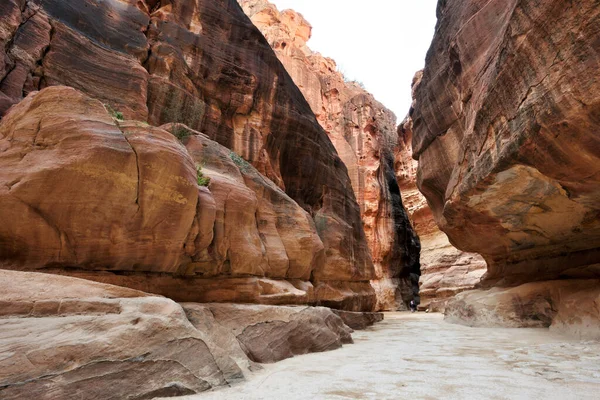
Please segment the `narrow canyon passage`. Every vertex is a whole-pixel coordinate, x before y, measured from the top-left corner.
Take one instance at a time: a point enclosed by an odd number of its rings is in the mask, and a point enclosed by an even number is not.
[[[540,329],[472,328],[445,323],[441,314],[429,314],[389,313],[384,321],[365,331],[358,331],[353,334],[355,344],[345,346],[339,350],[296,357],[274,364],[267,365],[243,383],[230,388],[182,398],[187,400],[232,399],[445,399],[479,398],[484,399],[596,399],[600,386],[600,343],[577,341]]]

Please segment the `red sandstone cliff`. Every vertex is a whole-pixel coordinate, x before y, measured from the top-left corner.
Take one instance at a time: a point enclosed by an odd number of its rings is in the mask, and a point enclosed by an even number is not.
[[[484,324],[498,316],[527,321],[543,321],[544,325],[574,325],[580,334],[598,332],[598,288],[596,278],[600,277],[600,144],[597,133],[600,129],[600,80],[597,73],[600,63],[600,10],[597,1],[581,0],[570,2],[551,0],[533,2],[472,0],[461,2],[440,2],[435,36],[427,57],[422,83],[417,90],[414,120],[413,155],[419,161],[418,184],[431,206],[436,222],[458,248],[482,254],[488,265],[484,286],[526,285],[501,294],[497,289],[487,294],[463,293],[449,312],[455,317]]]
[[[368,281],[374,277],[374,268],[347,170],[303,97],[263,37],[233,0],[164,2],[150,1],[9,0],[0,4],[0,114],[32,92],[54,85],[68,85],[100,101],[75,100],[56,93],[34,96],[3,120],[2,147],[2,221],[10,221],[0,228],[0,259],[12,268],[27,269],[52,268],[57,271],[76,271],[160,292],[185,293],[168,279],[186,282],[196,296],[207,290],[193,290],[208,285],[217,293],[224,279],[224,288],[239,287],[240,295],[255,299],[296,290],[290,282],[296,278],[302,281],[301,297],[313,292],[320,303],[350,309],[372,309],[376,297]],[[129,121],[138,120],[156,126],[170,122],[183,123],[239,155],[268,182],[260,185],[223,161],[218,167],[204,156],[225,157],[211,151],[190,159],[165,131],[130,122],[113,123],[101,103]],[[207,191],[196,188],[194,163],[206,164],[206,173],[213,178]],[[23,231],[20,216],[26,216],[36,232]],[[187,146],[199,146],[200,136],[194,136]],[[275,279],[276,283],[260,283],[261,278]],[[69,117],[69,106],[80,111]],[[46,100],[55,96],[55,105]]]
[[[377,101],[356,82],[348,82],[337,69],[336,62],[312,51],[306,44],[311,35],[311,27],[304,17],[292,10],[279,11],[274,5],[265,0],[239,0],[245,12],[261,31],[307,100],[321,125],[327,133],[348,170],[354,192],[359,204],[364,228],[375,266],[376,278],[372,282],[377,294],[379,309],[394,310],[401,308],[417,294],[416,282],[419,274],[419,246],[403,205],[394,170],[399,144],[396,129],[396,116]]]
[[[417,162],[413,157],[412,143],[413,131],[413,125],[412,114],[415,106],[414,102],[408,115],[398,128],[398,134],[400,138],[400,150],[397,156],[396,170],[404,203],[406,207],[415,230],[418,234],[421,242],[421,272],[419,293],[421,302],[420,308],[435,311],[443,311],[448,300],[460,292],[474,288],[480,281],[486,270],[486,264],[484,260],[479,254],[463,252],[452,245],[445,234],[438,227],[426,199],[417,187]],[[415,75],[412,83],[413,98],[422,78],[422,70]]]

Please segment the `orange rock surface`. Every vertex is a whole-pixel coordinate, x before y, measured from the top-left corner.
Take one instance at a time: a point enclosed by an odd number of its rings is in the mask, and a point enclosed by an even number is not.
[[[349,172],[353,190],[359,204],[364,228],[375,266],[376,276],[372,283],[377,294],[377,310],[394,310],[403,308],[418,293],[417,282],[419,271],[419,259],[418,240],[412,229],[403,205],[394,171],[395,157],[399,145],[396,130],[396,116],[362,88],[360,83],[347,81],[333,60],[312,51],[307,45],[312,28],[303,16],[292,10],[279,11],[274,5],[265,0],[240,0],[239,2],[252,21],[261,31],[310,105],[320,124],[324,128]]]
[[[324,302],[329,305],[355,310],[373,308],[373,295],[368,282],[328,282],[329,291],[322,289],[323,283],[314,278],[326,271],[323,245],[310,215],[280,189],[239,156],[203,135],[182,125],[164,126],[176,134],[184,134],[185,146],[169,131],[137,122],[119,121],[111,117],[103,104],[71,88],[58,86],[33,93],[11,110],[0,124],[0,142],[4,150],[0,155],[0,181],[9,183],[0,189],[0,217],[5,222],[0,229],[0,256],[5,268],[35,270],[42,269],[130,287],[167,296],[180,301],[228,301],[288,304]],[[199,171],[210,180],[208,187],[198,186]]]
[[[418,185],[430,205],[436,222],[457,248],[481,254],[489,266],[481,287],[503,287],[486,292],[464,293],[448,312],[466,323],[473,319],[504,321],[528,319],[527,315],[513,314],[520,307],[530,310],[540,304],[535,300],[542,297],[551,311],[573,316],[567,324],[578,325],[577,316],[582,315],[597,323],[599,316],[585,309],[598,304],[597,280],[600,276],[600,130],[600,80],[597,73],[600,62],[600,9],[597,2],[584,0],[573,3],[556,0],[541,1],[531,4],[515,1],[440,2],[435,36],[428,54],[421,84],[417,87],[414,113],[413,155],[418,161]],[[554,324],[555,316],[545,317],[545,322]],[[579,301],[587,307],[574,306]]]
[[[274,189],[264,189],[251,178],[214,176],[214,204],[206,192],[197,193],[194,161],[163,131],[128,122],[105,125],[111,116],[94,114],[80,128],[64,114],[50,125],[39,122],[45,143],[36,138],[37,125],[19,133],[29,145],[9,140],[28,117],[16,118],[16,112],[26,106],[17,105],[3,121],[2,148],[10,154],[12,166],[5,171],[4,190],[17,187],[22,201],[12,199],[8,217],[12,222],[23,213],[41,228],[36,234],[5,227],[0,237],[8,245],[0,249],[7,261],[41,267],[131,271],[185,275],[191,258],[194,273],[207,268],[207,260],[215,261],[214,270],[237,277],[241,274],[280,278],[288,273],[306,280],[310,270],[318,291],[353,309],[371,309],[376,297],[368,282],[374,277],[374,267],[347,170],[308,105],[264,39],[233,0],[186,0],[177,2],[72,0],[25,1],[13,0],[1,4],[0,37],[0,116],[27,94],[51,86],[68,85],[111,107],[115,115],[156,125],[182,123],[238,154],[303,209],[292,213],[299,229],[316,228],[318,237],[283,232],[295,222],[272,214],[290,210],[284,203],[265,207]],[[38,170],[28,162],[53,152],[59,152],[54,169]],[[20,163],[29,168],[25,173],[35,175],[35,183],[20,186],[10,170]],[[81,128],[81,140],[100,141],[98,148],[62,140],[62,135]],[[72,205],[66,201],[51,209],[38,190],[49,198],[74,196]],[[76,213],[77,205],[87,210],[64,227],[62,221]],[[214,240],[219,244],[209,256],[199,254]],[[257,220],[251,210],[260,210],[259,224],[233,229],[238,224],[254,224]],[[55,173],[61,176],[60,186],[46,175]],[[95,193],[103,193],[103,199],[87,204]],[[99,202],[114,204],[114,209],[103,210]],[[239,209],[231,213],[224,210],[234,202]],[[105,226],[86,229],[83,221]],[[289,247],[298,237],[302,238],[297,250]],[[72,119],[85,120],[81,109]],[[108,158],[103,166],[93,157]],[[323,247],[312,255],[309,246]],[[212,218],[219,229],[210,230]],[[18,160],[24,152],[33,154]],[[268,284],[265,293],[274,290]],[[66,169],[58,166],[73,163]]]
[[[419,283],[420,309],[428,309],[432,311],[443,311],[447,301],[457,294],[465,290],[473,289],[480,281],[486,270],[486,262],[479,254],[463,252],[452,245],[445,234],[438,227],[426,199],[417,187],[417,162],[413,157],[412,143],[413,131],[413,123],[411,115],[415,107],[414,100],[409,114],[398,128],[398,134],[400,138],[400,147],[397,156],[396,170],[404,203],[406,207],[415,230],[418,234],[421,242],[421,275]],[[419,71],[415,76],[412,83],[413,97],[421,81],[423,71]]]

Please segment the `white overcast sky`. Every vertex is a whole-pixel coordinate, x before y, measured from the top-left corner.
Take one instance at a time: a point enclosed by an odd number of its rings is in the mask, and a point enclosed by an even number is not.
[[[425,56],[432,38],[436,21],[436,0],[271,0],[281,10],[291,8],[303,14],[313,27],[312,37],[308,44],[311,49],[335,60],[340,68],[349,79],[361,81],[369,92],[373,93],[376,98],[397,115],[399,121],[403,119],[410,107],[411,101],[410,85],[415,72],[423,68]]]

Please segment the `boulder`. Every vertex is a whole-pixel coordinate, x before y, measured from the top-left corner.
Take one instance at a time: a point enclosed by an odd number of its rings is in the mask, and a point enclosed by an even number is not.
[[[192,323],[199,329],[204,330],[206,322],[205,314],[210,313],[214,319],[210,328],[223,342],[232,343],[235,339],[251,361],[262,363],[273,363],[287,358],[312,352],[321,352],[339,348],[344,344],[353,343],[351,336],[352,330],[345,325],[342,319],[329,309],[322,307],[276,307],[259,305],[219,304],[182,304]],[[223,330],[222,335],[217,333]]]
[[[384,319],[384,314],[379,312],[353,312],[338,310],[333,310],[333,312],[341,318],[348,327],[355,330],[362,330],[367,328]]]

